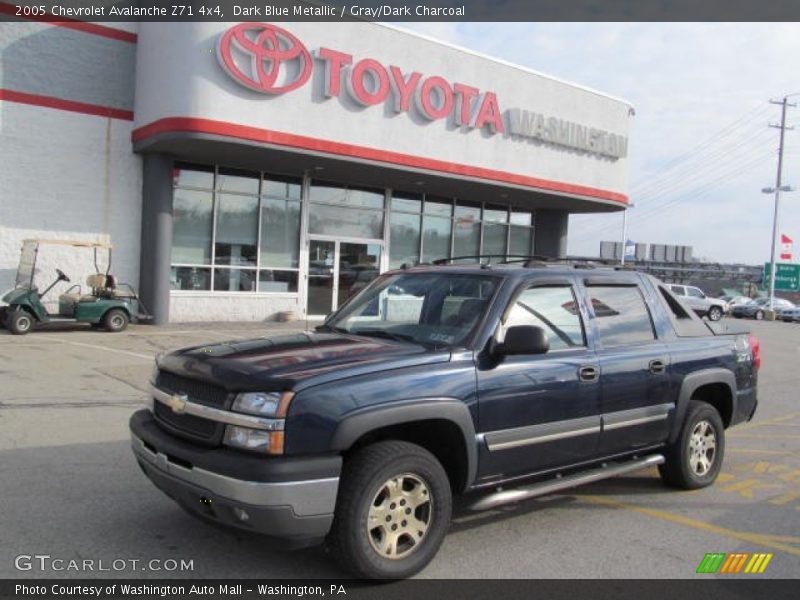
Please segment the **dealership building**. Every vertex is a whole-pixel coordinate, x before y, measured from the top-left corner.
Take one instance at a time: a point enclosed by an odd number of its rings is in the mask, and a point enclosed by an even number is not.
[[[22,241],[33,237],[113,242],[115,276],[136,286],[156,321],[269,320],[286,311],[313,318],[329,313],[383,271],[446,257],[506,254],[564,256],[569,214],[625,210],[627,203],[628,140],[633,111],[629,103],[594,90],[405,31],[375,23],[95,23],[19,20],[0,23],[0,291],[12,287]]]

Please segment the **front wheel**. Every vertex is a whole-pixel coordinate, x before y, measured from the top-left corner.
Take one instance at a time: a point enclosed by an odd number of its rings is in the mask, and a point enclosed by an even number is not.
[[[16,335],[23,335],[29,333],[33,327],[34,323],[33,316],[23,309],[18,308],[9,313],[8,313],[6,325],[10,332]]]
[[[702,488],[713,484],[721,468],[725,450],[724,426],[717,410],[708,403],[696,400],[690,400],[685,419],[677,440],[665,452],[666,463],[659,465],[659,471],[664,482],[672,486],[690,490]]]
[[[717,306],[712,306],[709,310],[708,314],[708,318],[712,321],[718,321],[723,317],[723,312],[721,308]]]
[[[328,541],[333,554],[342,566],[359,577],[373,579],[397,579],[411,576],[426,566],[437,553],[449,525],[452,509],[452,499],[449,481],[443,467],[432,454],[420,446],[400,441],[387,441],[366,446],[346,460],[338,496],[334,521]]]
[[[106,330],[110,332],[120,332],[126,329],[129,321],[128,315],[121,309],[111,309],[104,315],[103,323]]]

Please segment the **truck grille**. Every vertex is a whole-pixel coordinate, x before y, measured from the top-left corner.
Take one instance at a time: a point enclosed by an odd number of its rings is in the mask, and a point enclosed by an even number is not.
[[[154,404],[154,414],[157,421],[161,426],[177,436],[210,445],[217,445],[221,443],[224,430],[224,425],[214,421],[192,415],[175,413],[172,409],[157,401]],[[156,387],[171,394],[185,394],[189,401],[225,410],[228,406],[228,393],[224,388],[203,382],[187,378],[164,371],[160,371],[156,380]]]

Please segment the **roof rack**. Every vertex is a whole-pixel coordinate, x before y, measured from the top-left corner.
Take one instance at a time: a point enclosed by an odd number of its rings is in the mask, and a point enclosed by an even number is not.
[[[560,264],[571,265],[577,268],[593,268],[598,265],[613,267],[619,270],[628,269],[632,267],[620,265],[618,260],[593,257],[573,256],[557,257],[538,255],[510,254],[481,254],[479,255],[468,255],[437,259],[430,263],[437,266],[450,264],[456,261],[465,260],[474,260],[480,262],[487,258],[487,263],[482,263],[482,267],[487,268],[494,264],[505,264],[522,263],[522,266],[527,268],[552,264]]]

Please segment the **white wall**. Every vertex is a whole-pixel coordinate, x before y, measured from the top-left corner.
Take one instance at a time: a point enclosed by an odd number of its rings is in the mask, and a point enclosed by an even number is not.
[[[0,254],[0,291],[13,286],[22,240],[27,238],[74,239],[97,241],[110,239],[114,245],[113,272],[122,281],[138,286],[141,210],[141,159],[132,152],[130,138],[132,126],[131,122],[9,102],[0,102]],[[85,251],[78,251],[72,259],[66,254],[47,252],[50,257],[41,267],[52,270],[54,263],[75,281],[84,284],[86,275],[94,271]],[[52,281],[51,273],[42,273],[43,281]]]

